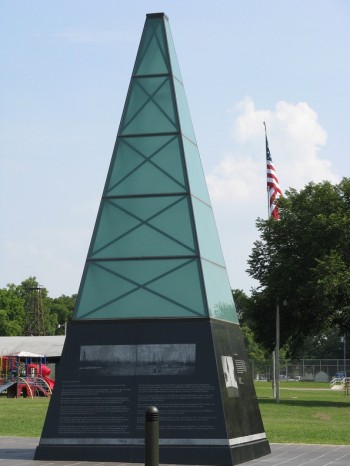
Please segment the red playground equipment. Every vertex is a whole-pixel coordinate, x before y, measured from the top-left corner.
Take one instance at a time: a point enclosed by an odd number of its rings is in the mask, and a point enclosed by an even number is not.
[[[39,396],[43,396],[50,397],[54,387],[55,381],[49,377],[51,370],[46,364],[46,360],[45,356],[28,352],[22,351],[18,353],[0,357],[0,392],[7,391],[7,398],[18,398],[22,395],[24,398],[28,397],[33,398]]]

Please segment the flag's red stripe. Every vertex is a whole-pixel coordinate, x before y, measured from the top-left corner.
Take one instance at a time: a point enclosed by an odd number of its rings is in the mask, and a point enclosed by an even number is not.
[[[279,181],[276,174],[274,165],[271,159],[270,150],[269,152],[267,136],[266,137],[266,148],[267,178],[267,182],[269,201],[269,212],[271,217],[278,220],[279,216],[278,208],[277,201],[278,203],[278,198],[282,196],[282,191],[279,185]]]

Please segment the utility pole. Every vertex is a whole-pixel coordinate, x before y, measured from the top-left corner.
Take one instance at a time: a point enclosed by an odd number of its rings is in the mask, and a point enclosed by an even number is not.
[[[344,336],[340,338],[340,340],[343,344],[343,357],[344,373],[344,377],[347,377],[346,356],[346,336],[344,333]]]
[[[277,297],[276,312],[276,337],[275,360],[275,395],[276,403],[280,403],[280,351],[279,353],[280,347],[280,316],[279,301]]]
[[[347,377],[347,372],[346,361],[347,363],[346,356],[346,336],[344,333],[344,367],[345,377]]]

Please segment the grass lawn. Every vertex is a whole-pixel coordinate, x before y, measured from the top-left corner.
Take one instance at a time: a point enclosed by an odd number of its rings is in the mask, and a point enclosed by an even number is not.
[[[350,445],[350,396],[345,396],[340,392],[329,390],[329,384],[301,382],[281,382],[280,399],[279,405],[273,398],[271,383],[263,382],[256,382],[255,386],[266,433],[270,443],[296,443],[335,444]]]
[[[0,436],[40,437],[48,405],[50,399],[46,398],[37,398],[33,399],[27,398],[12,398],[8,399],[4,396],[0,396]]]
[[[273,400],[271,383],[265,382],[256,382],[255,386],[267,437],[271,443],[306,443],[350,445],[350,396],[344,396],[339,392],[329,390],[329,384],[302,382],[281,382],[280,399],[279,405]],[[30,399],[8,399],[4,396],[0,396],[0,436],[40,436],[49,400],[44,398]]]

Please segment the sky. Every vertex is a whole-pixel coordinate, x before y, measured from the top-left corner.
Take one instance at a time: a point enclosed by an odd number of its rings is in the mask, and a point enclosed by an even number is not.
[[[255,224],[257,218],[267,218],[265,139],[263,122],[266,122],[270,149],[282,190],[292,187],[300,191],[306,183],[327,180],[336,183],[349,176],[350,164],[349,150],[350,66],[349,54],[350,34],[350,2],[346,0],[211,0],[137,0],[126,2],[122,0],[1,0],[0,10],[0,289],[34,275],[51,297],[77,293],[140,39],[147,13],[165,12],[169,21],[231,285],[248,293],[258,285],[246,272],[248,259],[254,243],[259,237]]]

